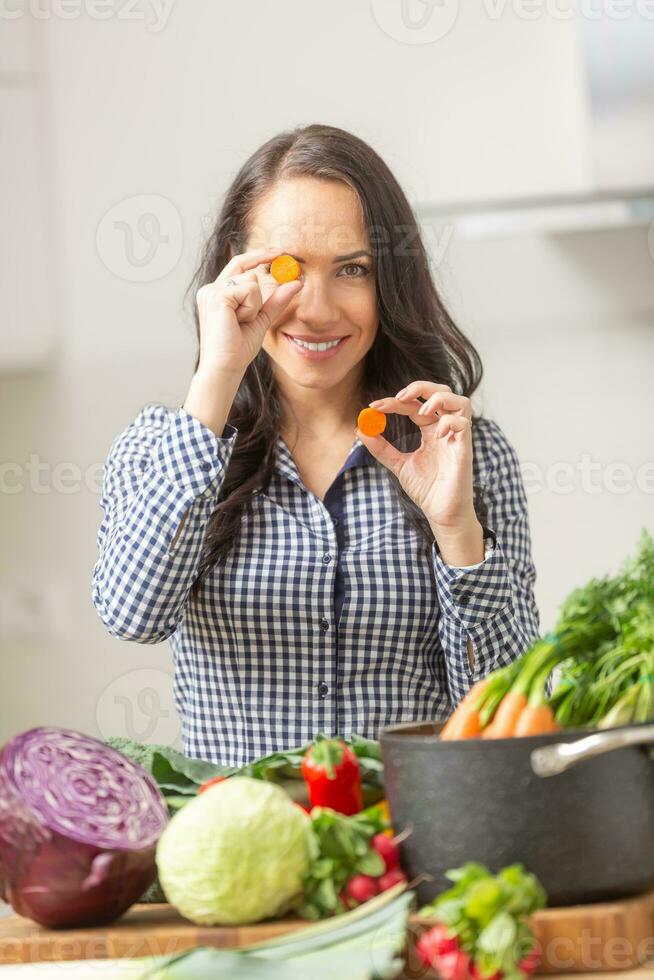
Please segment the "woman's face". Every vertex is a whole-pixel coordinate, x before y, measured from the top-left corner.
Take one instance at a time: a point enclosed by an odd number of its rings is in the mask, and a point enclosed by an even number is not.
[[[365,355],[372,345],[378,326],[374,265],[358,195],[343,182],[300,177],[279,181],[258,203],[251,217],[247,249],[279,247],[279,252],[293,255],[301,264],[304,287],[266,334],[262,345],[275,364],[292,382],[305,387],[327,389],[338,385],[352,372],[361,373]],[[336,347],[317,352],[302,347],[293,339],[315,344],[339,341]],[[276,283],[268,274],[260,278],[264,301]]]

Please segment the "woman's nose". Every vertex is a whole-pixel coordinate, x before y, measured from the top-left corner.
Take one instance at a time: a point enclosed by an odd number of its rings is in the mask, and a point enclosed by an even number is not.
[[[318,327],[337,320],[339,316],[339,311],[329,286],[320,275],[313,273],[307,273],[304,279],[304,285],[298,295],[295,310],[295,316],[308,325]]]

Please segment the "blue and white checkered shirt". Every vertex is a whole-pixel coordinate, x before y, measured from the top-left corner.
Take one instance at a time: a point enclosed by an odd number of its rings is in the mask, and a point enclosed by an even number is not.
[[[150,645],[170,638],[175,664],[175,697],[186,755],[237,766],[262,755],[308,742],[319,732],[348,737],[354,732],[376,738],[382,726],[410,720],[443,720],[477,679],[522,654],[539,633],[526,498],[516,453],[497,424],[487,419],[473,421],[474,482],[484,487],[488,509],[486,558],[468,569],[448,566],[406,518],[386,470],[356,438],[348,459],[322,501],[304,486],[286,443],[278,437],[274,476],[267,490],[257,494],[225,565],[213,568],[195,602],[188,598],[197,573],[207,525],[218,498],[238,432],[227,424],[221,438],[186,411],[150,403],[114,441],[104,467],[101,503],[104,513],[98,534],[99,557],[93,570],[92,600],[110,635]],[[474,648],[474,669],[468,666],[467,638]]]

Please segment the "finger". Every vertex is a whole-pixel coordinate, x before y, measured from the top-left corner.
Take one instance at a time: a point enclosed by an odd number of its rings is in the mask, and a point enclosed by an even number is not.
[[[464,433],[471,430],[471,420],[462,415],[442,415],[435,427],[434,433],[437,438],[441,439],[446,437],[453,433],[455,434]]]
[[[377,409],[387,414],[395,414],[404,415],[408,417],[419,426],[424,426],[432,424],[433,418],[425,418],[418,414],[423,403],[416,399],[409,401],[401,401],[394,397],[382,399],[369,403],[370,407]]]
[[[240,274],[270,261],[280,254],[279,248],[272,248],[270,249],[262,249],[250,251],[234,256],[225,266],[217,278],[215,282]]]
[[[419,380],[411,383],[395,395],[402,400],[409,400],[421,397],[426,398],[438,391],[442,390],[449,391],[453,390],[448,385],[429,381]]]
[[[385,413],[391,413],[406,415],[417,414],[418,409],[423,404],[416,399],[409,401],[401,401],[395,397],[386,397],[369,403],[369,407],[377,409]]]
[[[470,399],[464,396],[453,393],[450,391],[440,391],[430,396],[421,406],[418,412],[419,416],[433,416],[438,413],[441,414],[445,412],[454,413],[458,413],[471,419],[472,412]]]
[[[209,285],[209,289],[219,289],[234,288],[234,284],[241,285],[245,283],[254,283],[259,284],[259,278],[255,269],[242,273],[236,273],[232,276],[223,279],[219,279]]]
[[[254,276],[254,281],[241,279],[237,280],[239,289],[243,283],[245,288],[236,311],[237,317],[240,323],[249,323],[255,320],[261,311],[263,304],[263,300],[260,287],[256,277],[253,273],[249,273]],[[235,287],[225,287],[232,290]]]
[[[399,473],[408,454],[403,454],[394,447],[382,436],[366,436],[357,427],[356,431],[358,436],[361,441],[376,459],[378,460],[392,472],[399,476]]]
[[[213,281],[201,287],[196,294],[196,300],[199,308],[228,307],[236,310],[244,301],[253,287],[259,288],[255,275],[254,279],[245,276],[241,276],[230,281]]]
[[[302,280],[296,280],[294,281],[277,286],[272,295],[268,298],[259,311],[257,319],[266,330],[275,322],[288,306],[295,295],[300,292],[304,284]]]

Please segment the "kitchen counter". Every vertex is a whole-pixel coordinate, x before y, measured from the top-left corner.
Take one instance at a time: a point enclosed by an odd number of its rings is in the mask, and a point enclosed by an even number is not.
[[[238,935],[208,938],[206,929],[199,931],[167,905],[136,905],[115,928],[107,927],[91,930],[41,930],[25,919],[4,923],[5,939],[3,954],[5,961],[14,961],[19,957],[32,962],[0,967],[0,980],[40,978],[44,979],[113,976],[118,972],[121,978],[139,977],[142,971],[138,961],[131,968],[126,958],[142,952],[170,952],[205,944],[236,947],[271,938],[288,930],[288,923],[266,923],[251,927],[242,927]],[[643,896],[595,907],[603,910],[599,921],[594,921],[588,907],[542,910],[534,920],[534,930],[544,949],[569,937],[598,935],[608,944],[613,938],[620,943],[629,942],[639,945],[641,955],[654,952],[654,937],[650,938],[654,921],[654,892]],[[600,980],[611,977],[627,980],[654,980],[654,956],[638,968],[625,970],[613,969],[577,972],[538,974],[564,980]],[[436,974],[426,974],[412,953],[410,960],[412,967],[401,980],[428,980]],[[103,955],[108,958],[48,962],[36,960],[40,957],[83,956],[89,942],[89,955]],[[559,962],[566,965],[575,959],[582,964],[597,961],[571,951]],[[625,954],[605,957],[606,966],[617,967]],[[409,927],[413,942],[424,927],[411,920]],[[0,903],[0,921],[12,910]],[[143,945],[144,936],[156,937],[156,941]],[[563,912],[571,916],[567,921],[560,919]],[[63,938],[64,946],[57,948]]]

